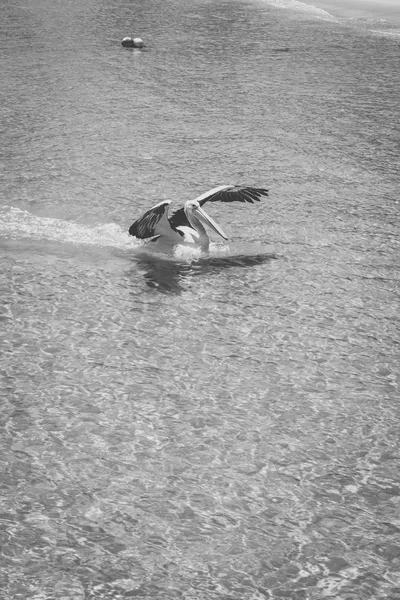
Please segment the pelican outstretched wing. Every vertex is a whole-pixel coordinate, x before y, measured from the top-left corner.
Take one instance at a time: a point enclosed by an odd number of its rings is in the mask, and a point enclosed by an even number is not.
[[[261,197],[268,196],[268,190],[264,188],[258,188],[236,185],[221,185],[210,190],[195,199],[199,202],[200,206],[204,205],[207,202],[234,202],[253,203],[261,200]],[[169,220],[172,227],[176,227],[185,225],[189,225],[186,215],[183,207],[175,212]]]
[[[140,239],[144,239],[167,234],[171,231],[171,226],[168,220],[168,210],[171,201],[162,201],[147,211],[137,220],[133,223],[129,229],[129,234]]]
[[[236,202],[253,203],[260,200],[262,196],[268,196],[268,190],[263,188],[258,188],[236,185],[222,185],[208,191],[196,198],[201,206],[210,201],[213,202]]]

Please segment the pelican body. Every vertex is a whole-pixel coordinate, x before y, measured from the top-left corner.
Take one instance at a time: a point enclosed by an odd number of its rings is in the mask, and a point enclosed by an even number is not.
[[[207,226],[225,240],[229,239],[221,228],[201,207],[207,202],[232,202],[236,201],[250,203],[260,200],[262,196],[268,196],[268,189],[229,185],[222,185],[212,189],[193,200],[187,201],[182,208],[178,210],[169,218],[168,212],[171,201],[167,200],[159,203],[150,209],[131,225],[129,234],[139,239],[157,241],[158,245],[173,247],[179,245],[186,245],[199,248],[204,251],[208,250],[210,241],[206,228]]]

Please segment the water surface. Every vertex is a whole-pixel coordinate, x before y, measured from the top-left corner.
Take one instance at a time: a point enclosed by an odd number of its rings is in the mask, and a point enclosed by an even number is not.
[[[383,23],[350,23],[293,6],[241,1],[63,2],[3,3],[2,159],[0,224],[1,264],[1,463],[3,472],[1,589],[4,600],[143,598],[206,600],[395,599],[400,595],[399,544],[400,510],[398,390],[399,368],[398,283],[399,232],[398,37],[377,32]],[[210,206],[209,211],[231,238],[226,246],[215,239],[209,256],[157,256],[128,236],[127,228],[141,213],[164,198],[183,202],[217,185],[230,182],[269,187],[271,196],[255,206]],[[144,52],[120,47],[125,35],[141,36],[147,44]]]

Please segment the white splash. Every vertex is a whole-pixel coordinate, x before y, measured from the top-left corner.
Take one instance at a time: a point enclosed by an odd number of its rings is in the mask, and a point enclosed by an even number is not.
[[[174,258],[180,261],[192,261],[200,258],[206,256],[224,256],[228,255],[230,251],[229,244],[225,243],[216,243],[211,241],[208,251],[205,253],[201,248],[194,246],[186,245],[179,245],[175,247],[173,252]]]

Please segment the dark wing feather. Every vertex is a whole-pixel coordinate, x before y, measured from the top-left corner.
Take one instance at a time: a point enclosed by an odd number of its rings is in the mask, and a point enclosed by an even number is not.
[[[144,239],[154,237],[159,233],[156,230],[158,224],[168,209],[170,201],[165,201],[158,204],[149,210],[131,225],[129,229],[129,234],[140,239]]]
[[[172,228],[176,228],[180,226],[184,226],[191,227],[190,223],[187,218],[185,213],[184,208],[181,208],[173,213],[173,214],[169,219]]]
[[[260,200],[262,196],[268,196],[268,190],[264,188],[256,188],[244,186],[232,186],[234,185],[221,189],[199,200],[199,204],[202,206],[207,202],[236,202],[253,203]]]

